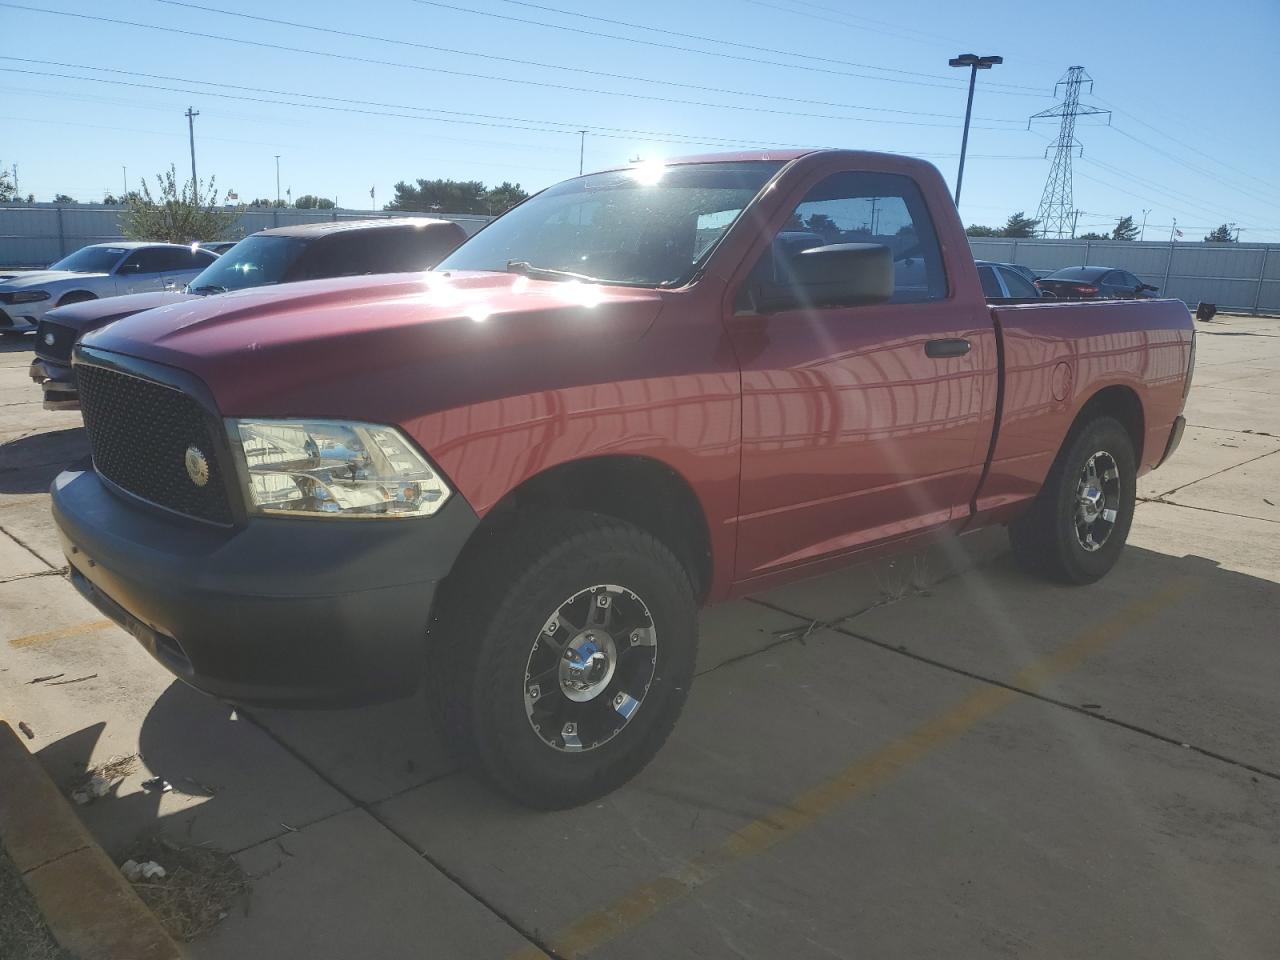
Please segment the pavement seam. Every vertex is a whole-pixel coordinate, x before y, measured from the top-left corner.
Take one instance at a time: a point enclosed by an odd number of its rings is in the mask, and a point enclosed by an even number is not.
[[[53,565],[40,556],[37,552],[18,537],[3,527],[0,527],[0,532],[3,533],[47,567],[53,569]]]
[[[313,764],[306,757],[268,727],[250,712],[242,709],[237,713],[260,730],[352,805],[352,808],[362,811],[397,840],[433,867],[445,878],[500,920],[510,929],[551,960],[566,960],[555,952],[534,931],[526,931],[511,917],[502,912],[498,907],[461,880],[457,875],[416,845],[413,841],[378,814],[373,805],[357,798]]]
[[[1163,497],[1168,496],[1195,484],[1221,475],[1239,467],[1245,466],[1274,455],[1280,453],[1280,449],[1275,449],[1216,471],[1203,477],[1188,482],[1164,492],[1159,496]]]
[[[1269,518],[1243,514],[1238,514],[1201,506],[1182,503],[1164,499],[1164,495],[1154,498],[1138,498],[1144,503],[1154,503],[1201,511],[1243,519],[1248,519],[1271,523],[1280,523],[1280,521]]]
[[[0,584],[4,584],[32,578],[64,575],[67,571],[67,567],[63,567],[50,569],[27,574],[22,574],[0,578]]]
[[[1201,424],[1196,424],[1188,422],[1186,426],[1191,428],[1212,430],[1222,432],[1229,432],[1238,435],[1256,436],[1275,439],[1280,439],[1277,435],[1265,431],[1261,431],[1250,429],[1230,428],[1226,428]]]
[[[87,843],[80,846],[66,851],[39,863],[22,870],[22,876],[32,873],[72,855],[91,848]]]
[[[1111,724],[1165,743],[1192,751],[1215,760],[1241,768],[1280,782],[1280,772],[1272,771],[1191,743],[1185,742],[1139,725],[1100,713],[1063,700],[942,661],[834,624],[830,625],[822,624],[838,633],[910,659],[962,676],[1060,707],[1095,720]],[[791,611],[763,601],[751,600],[776,612],[796,616]]]

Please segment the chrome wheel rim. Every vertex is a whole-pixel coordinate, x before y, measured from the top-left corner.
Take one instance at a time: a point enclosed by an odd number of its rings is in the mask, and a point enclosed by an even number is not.
[[[1073,519],[1076,536],[1081,547],[1088,552],[1098,551],[1109,539],[1117,522],[1120,503],[1120,472],[1114,457],[1105,451],[1099,451],[1090,456],[1081,471],[1077,487]]]
[[[529,653],[524,678],[524,700],[527,717],[533,730],[546,745],[563,752],[581,752],[597,748],[612,739],[633,720],[649,692],[656,671],[657,633],[647,605],[636,593],[618,585],[600,584],[579,591],[560,604],[547,618]]]

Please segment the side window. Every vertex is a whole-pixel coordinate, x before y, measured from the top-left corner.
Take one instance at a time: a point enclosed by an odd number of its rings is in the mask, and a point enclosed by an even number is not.
[[[1001,271],[1002,277],[1009,292],[1009,296],[1013,298],[1021,298],[1036,299],[1040,296],[1038,290],[1018,272],[1012,270],[1004,269]]]
[[[171,269],[186,271],[201,271],[218,258],[212,252],[202,249],[188,250],[175,251],[175,264]]]
[[[776,279],[791,274],[784,260],[812,247],[848,243],[874,243],[889,247],[894,261],[895,287],[890,303],[918,303],[945,298],[947,283],[937,236],[926,205],[915,182],[907,176],[856,171],[846,171],[829,176],[809,191],[752,271],[752,279]],[[699,228],[712,226],[700,218]]]
[[[136,250],[122,263],[117,272],[123,274],[145,274],[162,272],[167,268],[164,248],[141,248]]]
[[[1123,286],[1124,282],[1122,271],[1110,271],[1101,278],[1101,282],[1105,284]]]
[[[1124,284],[1130,288],[1134,288],[1138,286],[1140,282],[1136,276],[1126,271],[1122,273]]]
[[[977,268],[984,296],[989,299],[999,299],[1005,296],[996,277],[994,268],[986,265],[982,265]]]

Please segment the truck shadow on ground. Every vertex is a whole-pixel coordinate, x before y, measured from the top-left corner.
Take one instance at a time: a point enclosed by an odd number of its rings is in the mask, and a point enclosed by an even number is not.
[[[1019,672],[1107,619],[1119,617],[1141,596],[1185,584],[1185,595],[1145,626],[1125,630],[1041,693],[1063,707],[1061,723],[1110,723],[1160,742],[1218,754],[1203,763],[1232,763],[1280,780],[1280,704],[1255,681],[1274,672],[1274,612],[1280,608],[1280,583],[1224,569],[1202,556],[1175,557],[1131,546],[1112,576],[1090,588],[1070,588],[1041,582],[1019,572],[1007,555],[961,577],[900,600],[901,612],[879,608],[873,643],[852,635],[862,629],[856,619],[845,625],[851,634],[830,632],[738,659],[702,677],[692,691],[685,717],[654,764],[626,790],[675,804],[691,815],[722,807],[727,794],[723,774],[706,765],[710,750],[737,756],[733,778],[753,785],[734,789],[743,816],[757,815],[883,744],[869,741],[856,704],[883,701],[883,691],[840,689],[839,697],[850,709],[813,727],[811,708],[770,717],[778,735],[769,742],[735,734],[762,722],[741,712],[771,708],[724,694],[756,660],[767,660],[772,683],[791,688],[797,703],[814,697],[796,659],[856,658],[862,666],[902,655],[919,671],[1016,686]],[[422,696],[352,711],[238,710],[174,681],[153,704],[140,729],[140,753],[149,772],[164,777],[187,806],[151,792],[104,798],[80,810],[89,827],[114,857],[139,835],[156,832],[237,852],[354,807],[369,807],[406,793],[396,804],[433,803],[441,790],[410,792],[457,770],[430,724]],[[103,724],[94,724],[43,749],[40,757],[63,784],[83,775]],[[808,784],[781,783],[758,773],[771,769],[772,750],[792,741],[820,740]],[[496,797],[451,810],[472,828],[542,816]],[[461,776],[439,786],[448,793],[476,794],[476,786]],[[1101,738],[1101,728],[1089,726],[1080,739]]]
[[[68,466],[86,459],[90,453],[85,427],[72,427],[60,430],[44,432],[22,437],[0,444],[0,494],[21,494],[46,492],[59,472]]]

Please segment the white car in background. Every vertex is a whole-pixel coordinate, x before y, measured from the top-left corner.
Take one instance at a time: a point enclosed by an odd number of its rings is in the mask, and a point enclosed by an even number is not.
[[[57,306],[89,300],[169,289],[179,289],[218,258],[214,252],[195,245],[141,242],[118,242],[86,246],[43,270],[0,271],[0,333],[15,334],[34,329],[45,312]]]

